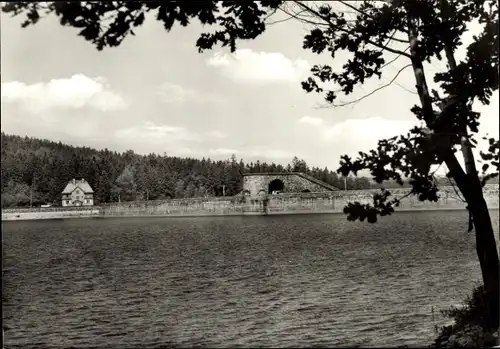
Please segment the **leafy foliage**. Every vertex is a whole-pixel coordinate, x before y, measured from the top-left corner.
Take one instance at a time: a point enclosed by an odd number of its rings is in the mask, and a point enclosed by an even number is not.
[[[482,169],[483,177],[481,181],[481,185],[483,186],[491,180],[491,179],[498,178],[500,170],[500,161],[499,163],[500,155],[500,141],[493,138],[488,138],[489,146],[487,153],[481,151],[480,154],[481,157],[484,162]],[[495,167],[496,171],[495,172],[486,174],[486,172],[490,166]],[[486,139],[486,137],[483,138]]]
[[[488,327],[487,319],[485,315],[488,313],[488,303],[484,286],[480,285],[473,288],[472,295],[466,298],[461,306],[454,306],[440,312],[446,317],[454,320],[453,324],[442,328],[432,347],[492,347],[497,346],[498,335],[491,331]]]
[[[476,133],[480,114],[472,111],[472,103],[476,99],[487,105],[493,91],[498,89],[498,34],[495,30],[498,19],[497,6],[491,2],[489,12],[483,5],[483,1],[457,1],[445,3],[437,1],[407,2],[396,8],[387,3],[381,5],[371,2],[363,2],[358,9],[359,14],[353,23],[347,22],[342,13],[338,15],[330,4],[320,6],[315,13],[327,26],[314,28],[304,39],[304,48],[319,54],[326,50],[334,58],[337,51],[349,51],[353,57],[344,64],[342,73],[335,72],[330,65],[317,65],[312,68],[312,76],[302,83],[306,92],[324,93],[326,102],[334,103],[337,93],[352,94],[354,86],[364,83],[367,78],[382,75],[386,60],[382,53],[386,46],[382,46],[385,38],[392,34],[408,32],[408,15],[413,16],[419,41],[416,54],[421,61],[441,60],[446,44],[453,51],[461,44],[460,37],[466,30],[467,23],[478,18],[485,23],[484,32],[468,47],[466,59],[448,72],[436,75],[434,79],[446,96],[439,96],[438,91],[432,91],[433,115],[426,115],[422,107],[414,106],[412,111],[418,119],[428,121],[428,128],[413,128],[409,134],[379,141],[377,148],[368,153],[360,152],[356,161],[347,156],[342,156],[338,172],[345,176],[363,170],[369,170],[377,183],[391,178],[399,183],[403,177],[411,177],[412,191],[421,200],[437,201],[437,183],[430,169],[432,164],[439,164],[445,160],[441,155],[461,142],[467,128]],[[374,201],[374,205],[349,204],[345,210],[350,219],[372,217],[367,221],[374,222],[373,214],[387,215],[398,201],[387,201],[388,194],[382,192]],[[332,82],[341,88],[335,91],[323,89],[323,84]],[[390,52],[415,60],[402,49],[390,49]],[[495,177],[489,174],[485,179]],[[374,50],[377,46],[383,49]],[[435,35],[436,31],[443,35]]]
[[[463,326],[467,324],[476,324],[482,327],[486,327],[486,320],[485,316],[488,312],[486,311],[487,303],[485,297],[485,292],[484,287],[481,285],[474,288],[471,296],[467,296],[461,307],[454,306],[449,309],[443,310],[442,313],[445,316],[455,320],[456,326]]]
[[[136,197],[137,191],[136,193],[135,172],[135,168],[130,165],[126,165],[123,171],[118,177],[115,182],[115,184],[112,189],[113,194],[119,197],[119,201],[123,200],[126,201],[133,201]]]
[[[34,2],[8,2],[2,6],[3,12],[18,15],[22,13],[26,14],[26,20],[22,23],[23,27],[36,24],[43,15],[53,13],[59,17],[61,25],[74,27],[80,29],[79,35],[96,46],[98,50],[108,47],[119,46],[128,35],[135,35],[134,29],[143,24],[149,11],[155,13],[158,21],[162,22],[165,29],[169,32],[176,22],[183,26],[187,26],[194,19],[198,19],[202,24],[215,26],[221,28],[211,33],[202,33],[197,42],[200,51],[211,48],[218,43],[230,47],[231,51],[236,51],[236,39],[253,39],[264,32],[265,28],[263,17],[267,11],[275,9],[280,5],[280,1],[209,1],[140,1],[86,2],[62,1],[42,3]]]

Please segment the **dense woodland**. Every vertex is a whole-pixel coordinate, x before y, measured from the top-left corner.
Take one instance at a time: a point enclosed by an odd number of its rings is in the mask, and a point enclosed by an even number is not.
[[[219,160],[183,158],[155,154],[139,155],[131,151],[120,153],[108,150],[97,150],[86,147],[77,147],[40,139],[10,135],[1,133],[1,168],[2,208],[34,206],[46,203],[60,204],[61,193],[68,181],[74,178],[85,178],[95,191],[95,204],[108,202],[193,197],[235,195],[241,191],[242,173],[300,171],[340,188],[355,189],[377,188],[383,186],[363,177],[349,177],[345,179],[327,168],[309,167],[306,162],[296,157],[287,165],[255,161],[248,164],[234,156],[224,161]],[[396,187],[397,183],[384,183],[383,187]],[[445,185],[448,179],[442,179]]]

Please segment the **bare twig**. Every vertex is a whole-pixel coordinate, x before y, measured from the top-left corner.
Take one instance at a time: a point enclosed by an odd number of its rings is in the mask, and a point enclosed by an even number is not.
[[[278,8],[273,9],[264,19],[264,22],[266,25],[275,24],[273,23],[265,23],[266,20],[268,19],[277,12]],[[283,21],[279,21],[277,22],[281,22]]]
[[[395,57],[395,58],[381,66],[380,70],[381,69],[382,69],[391,64],[395,61],[400,57],[402,56],[400,54]],[[406,52],[410,47],[409,46],[402,52]]]
[[[394,30],[393,34],[389,37],[387,41],[379,51],[381,52],[382,51],[390,44],[396,32],[396,30]]]
[[[463,199],[457,190],[453,182],[448,176],[448,179],[453,189],[456,194],[458,199],[463,202],[466,203],[467,203],[465,199]]]
[[[366,98],[381,90],[382,89],[391,85],[403,70],[411,66],[411,64],[408,64],[399,70],[389,83],[388,83],[377,88],[371,92],[359,98],[352,101],[347,102],[335,105],[332,106],[334,107],[343,107],[352,104],[357,103]],[[327,107],[331,107],[329,104],[328,106],[324,106],[324,108]]]
[[[360,10],[354,6],[347,3],[349,2],[345,1],[339,0],[340,3],[347,7],[352,9],[360,14],[372,19],[376,20],[377,19],[373,16]],[[399,29],[401,32],[401,29],[397,27],[392,35],[391,40],[397,41],[403,43],[410,43],[408,42],[410,41],[401,39],[395,38],[394,37],[394,36]]]
[[[418,95],[418,93],[414,91],[411,91],[411,90],[396,82],[395,83],[395,84],[403,89],[408,92],[413,94]]]
[[[399,198],[395,198],[393,201],[396,205],[396,203],[399,204],[404,198],[408,197],[414,193],[412,189],[411,191],[410,191],[406,194],[403,196]]]
[[[296,19],[305,23],[307,23],[316,26],[327,26],[330,24],[326,23],[321,23],[310,20],[303,17],[300,17],[298,16],[304,13],[307,13],[307,10],[305,9],[297,13],[293,13],[288,10],[281,7],[279,9],[286,14],[290,16],[289,20],[290,19]]]

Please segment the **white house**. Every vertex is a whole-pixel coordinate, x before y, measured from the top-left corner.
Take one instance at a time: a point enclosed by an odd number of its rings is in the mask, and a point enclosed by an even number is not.
[[[62,193],[62,207],[73,206],[94,206],[94,197],[93,199],[94,192],[87,181],[84,179],[78,180],[72,179],[66,186]]]

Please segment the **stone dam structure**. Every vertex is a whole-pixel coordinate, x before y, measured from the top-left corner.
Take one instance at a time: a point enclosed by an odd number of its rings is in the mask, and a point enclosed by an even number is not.
[[[271,194],[278,192],[281,193],[298,193],[321,192],[339,191],[340,189],[317,179],[304,173],[298,172],[285,172],[283,173],[251,173],[243,174],[243,189],[242,194],[251,196]]]
[[[212,197],[112,203],[86,208],[42,208],[2,210],[2,221],[15,220],[44,219],[54,219],[84,217],[119,217],[164,216],[178,217],[201,216],[250,215],[308,214],[319,213],[342,213],[344,208],[349,202],[372,203],[373,195],[380,190],[353,190],[345,191],[328,185],[316,180],[308,180],[307,176],[283,174],[251,174],[244,176],[243,191],[238,195],[231,197]],[[440,187],[439,193],[440,199],[436,202],[420,202],[416,196],[405,197],[396,211],[432,210],[464,210],[466,205],[458,196],[454,188],[450,187]],[[499,209],[499,184],[486,185],[483,190],[489,209]],[[394,197],[402,197],[408,193],[408,188],[392,188],[391,192]]]
[[[379,190],[337,191],[286,193],[271,195],[243,195],[231,197],[176,199],[171,200],[106,204],[101,206],[100,217],[125,216],[206,216],[229,215],[266,215],[289,214],[336,213],[342,213],[344,208],[349,202],[372,203],[374,194]],[[417,197],[411,196],[403,199],[396,211],[465,209],[466,205],[456,194],[453,187],[441,187],[439,200],[435,203],[419,201]],[[490,209],[499,209],[499,197],[498,184],[493,187],[485,188],[485,198]],[[409,189],[392,189],[391,192],[394,197],[403,197]]]

